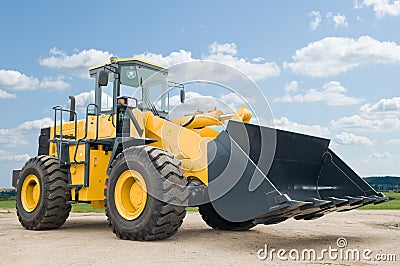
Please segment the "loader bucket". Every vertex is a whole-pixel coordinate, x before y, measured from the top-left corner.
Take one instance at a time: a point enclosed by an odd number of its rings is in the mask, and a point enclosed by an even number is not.
[[[390,199],[377,192],[364,181],[329,148],[330,140],[322,138],[233,121],[229,121],[226,129],[221,132],[216,139],[208,143],[208,167],[209,179],[208,192],[210,200],[218,214],[228,221],[237,222],[254,220],[258,223],[270,224],[280,222],[293,217],[297,219],[314,219],[322,216],[326,213],[334,211],[346,211],[366,204],[383,202]]]

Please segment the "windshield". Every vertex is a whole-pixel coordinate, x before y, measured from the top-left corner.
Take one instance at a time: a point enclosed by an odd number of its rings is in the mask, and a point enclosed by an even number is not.
[[[167,111],[166,106],[166,93],[167,88],[166,83],[166,77],[167,73],[162,72],[138,66],[121,66],[120,85],[120,91],[118,96],[124,95],[125,96],[131,96],[137,99],[139,108],[143,110],[150,110],[155,107],[151,105],[157,106],[157,110],[165,112]]]

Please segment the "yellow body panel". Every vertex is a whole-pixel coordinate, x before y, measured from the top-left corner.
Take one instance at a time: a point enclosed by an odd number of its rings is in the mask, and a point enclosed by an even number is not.
[[[104,202],[104,200],[93,200],[92,199],[91,204],[93,208],[101,209],[105,209]]]
[[[99,115],[99,139],[108,138],[115,138],[116,136],[116,129],[112,124],[112,119],[114,119],[114,125],[116,122],[115,123],[116,116],[112,117],[108,114],[101,114],[103,115]],[[93,116],[93,121],[95,124],[95,116]],[[93,134],[95,130],[95,128],[94,127],[93,130]]]
[[[219,126],[223,123],[216,118],[205,115],[199,114],[201,115],[194,115],[193,119],[186,119],[188,120],[184,122],[186,123],[178,123],[183,125],[191,120],[192,120],[185,128],[191,129],[195,129],[202,128],[208,126]],[[177,119],[174,121],[172,122],[176,122]]]
[[[104,150],[98,149],[100,150],[90,150],[90,158],[89,183],[89,187],[82,188],[79,192],[79,200],[85,201],[89,201],[104,200],[105,179],[109,177],[106,173],[111,154],[111,151],[106,154]],[[83,184],[84,180],[84,165],[80,164],[78,165],[74,165],[70,167],[71,177],[72,184]],[[71,145],[70,150],[70,156],[72,151],[72,156],[75,149]],[[83,157],[78,157],[77,155],[77,160],[84,159],[84,151],[83,153]],[[79,154],[82,149],[81,147],[77,150]],[[74,193],[72,193],[72,198],[74,201]]]
[[[83,164],[79,164],[77,165],[73,165],[70,167],[71,179],[71,184],[83,184],[84,182],[84,166]],[[80,144],[78,147],[76,155],[76,159],[78,162],[81,161],[85,160],[85,144]],[[71,163],[74,159],[74,155],[76,146],[75,145],[71,145],[69,149],[69,154]]]
[[[92,201],[93,207],[97,207],[104,208],[103,204],[104,196],[105,181],[108,176],[106,172],[111,155],[111,152],[106,153],[103,149],[102,145],[98,145],[97,150],[91,149],[90,151],[89,174],[89,187],[82,188],[79,192],[79,201]],[[112,117],[108,114],[102,114],[98,116],[98,139],[116,138],[116,129],[113,125],[113,118],[115,123],[116,116]],[[78,164],[70,166],[71,180],[71,184],[79,185],[84,183],[84,164]],[[76,148],[77,148],[76,156],[76,161],[85,161],[85,144],[83,143],[77,147],[74,144],[69,146],[69,152],[70,162],[74,161],[74,156]],[[87,139],[95,139],[96,135],[96,116],[91,114],[88,118],[88,128]],[[73,136],[75,133],[75,122],[65,122],[63,125],[63,136]],[[79,120],[77,123],[77,139],[83,138],[85,135],[85,120]],[[56,143],[50,142],[49,155],[51,156],[58,157]],[[53,138],[54,134],[54,127],[51,127],[50,132],[50,138]],[[57,125],[55,134],[60,135],[60,125]],[[75,196],[73,188],[71,194],[73,201]]]
[[[111,138],[115,138],[116,134],[116,129],[113,125],[112,123],[112,119],[113,119],[110,114],[102,114],[98,116],[98,139]],[[90,139],[95,139],[96,137],[96,123],[97,123],[95,114],[88,117],[88,134],[87,138]],[[115,121],[116,117],[114,114],[114,124],[116,123]]]
[[[114,118],[114,125],[116,122],[116,115],[111,116],[110,114],[102,114],[98,116],[99,129],[98,136],[99,139],[108,138],[115,138],[116,134],[116,129],[113,125],[112,121]],[[96,134],[96,123],[97,123],[95,115],[89,115],[88,120],[89,125],[88,126],[88,130],[87,139],[94,139]],[[63,130],[63,136],[73,136],[75,133],[75,122],[63,122],[62,128]],[[86,120],[77,120],[77,135],[76,139],[84,138],[85,134],[85,128]],[[56,134],[59,135],[60,133],[60,126],[57,122],[56,130]],[[54,127],[51,127],[50,132],[50,138],[53,138],[54,134]]]

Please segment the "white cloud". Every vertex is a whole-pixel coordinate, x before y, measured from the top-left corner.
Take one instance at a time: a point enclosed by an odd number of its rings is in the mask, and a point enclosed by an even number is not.
[[[248,59],[237,57],[238,51],[236,43],[222,43],[214,42],[209,46],[208,53],[199,58],[194,58],[191,52],[184,50],[174,51],[167,55],[157,54],[149,52],[145,52],[140,54],[136,54],[132,57],[138,58],[159,64],[165,66],[170,66],[186,62],[201,60],[211,60],[227,64],[240,70],[252,78],[257,80],[280,75],[280,67],[274,62],[265,62],[265,58],[259,57]],[[88,68],[108,61],[111,56],[114,56],[109,52],[92,49],[80,51],[70,55],[56,48],[52,48],[49,53],[49,57],[40,59],[39,63],[44,66],[61,70],[68,73],[82,77],[88,77]]]
[[[48,117],[47,117],[40,119],[36,120],[23,122],[18,128],[26,132],[32,131],[34,130],[38,130],[42,128],[52,126],[54,121],[50,118]]]
[[[95,99],[95,92],[96,91],[92,90],[88,92],[83,92],[77,95],[75,95],[76,105],[78,107],[85,107],[90,103],[94,103]]]
[[[277,76],[280,74],[280,69],[278,65],[274,62],[254,63],[250,59],[250,61],[246,59],[237,57],[236,54],[232,54],[220,52],[215,53],[211,53],[207,55],[204,55],[202,59],[206,60],[210,60],[218,62],[223,63],[236,68],[252,78],[252,79],[257,80],[265,79],[265,78]]]
[[[313,11],[309,13],[309,16],[312,17],[312,21],[310,22],[309,26],[311,30],[315,30],[320,24],[322,20],[322,19],[321,15],[319,11]]]
[[[212,54],[220,54],[218,53],[233,55],[237,55],[237,47],[235,43],[224,43],[222,44],[217,42],[213,42],[209,47],[209,53]]]
[[[0,99],[11,98],[16,98],[16,95],[14,94],[12,94],[0,89]]]
[[[70,88],[70,84],[64,81],[64,77],[60,76],[56,78],[50,77],[45,77],[40,83],[40,87],[42,88],[46,88],[58,90],[62,90]]]
[[[367,137],[359,136],[349,133],[343,132],[342,133],[335,135],[333,139],[336,143],[343,145],[372,145],[374,142],[368,138]]]
[[[92,90],[88,92],[83,92],[77,95],[75,95],[75,101],[76,99],[75,105],[76,103],[76,108],[77,112],[84,113],[88,104],[96,102],[95,101],[95,92],[96,91]]]
[[[241,105],[245,104],[246,99],[243,99],[235,93],[229,93],[222,95],[219,100],[224,103],[229,104],[233,104],[237,106],[241,106]],[[252,102],[252,100],[250,100],[250,102]],[[249,100],[248,98],[247,101],[249,101]]]
[[[384,98],[378,101],[377,103],[373,104],[365,104],[360,107],[360,112],[364,117],[369,118],[376,119],[389,118],[400,119],[400,97],[393,97],[395,98],[390,98],[388,99]]]
[[[191,61],[192,61],[196,60],[192,58],[192,55],[190,51],[180,50],[179,51],[171,52],[169,55],[165,56],[161,55],[163,54],[156,54],[148,52],[147,52],[140,54],[135,54],[133,57],[141,59],[158,64],[164,66],[169,66],[178,64]]]
[[[188,100],[190,100],[203,97],[208,97],[211,99],[213,98],[210,96],[205,96],[199,93],[191,91],[187,91],[186,93],[185,91],[185,102],[187,103]],[[169,100],[170,107],[173,108],[181,104],[180,100],[180,96],[178,95],[173,95],[175,96],[171,96]],[[194,110],[191,111],[195,111],[195,108]]]
[[[339,129],[349,129],[367,131],[379,131],[383,130],[387,131],[396,130],[400,129],[400,120],[395,118],[373,119],[368,119],[364,118],[359,115],[355,115],[351,116],[343,117],[337,120],[333,120],[330,124],[332,128]]]
[[[28,137],[32,135],[38,136],[40,128],[47,127],[53,125],[53,121],[50,117],[46,117],[41,119],[31,121],[27,121],[15,128],[4,129],[0,129],[0,146],[9,147],[14,147],[29,144]]]
[[[134,55],[134,57],[138,58],[166,66],[170,66],[181,63],[199,60],[208,60],[215,61],[229,65],[238,69],[255,80],[265,79],[265,78],[277,76],[280,74],[280,67],[274,62],[267,62],[262,58],[258,57],[248,60],[237,56],[238,51],[235,43],[222,43],[214,42],[209,47],[209,53],[204,55],[200,58],[193,58],[191,52],[183,50],[179,50],[178,52],[171,52],[169,55],[165,56],[148,52]]]
[[[256,63],[260,63],[265,61],[265,58],[261,57],[258,57],[251,59],[251,62]]]
[[[292,92],[298,91],[298,86],[297,82],[293,81],[285,88],[286,95],[275,99],[276,102],[283,102],[287,103],[296,102],[324,102],[329,105],[334,106],[347,105],[351,105],[360,103],[364,99],[360,99],[347,96],[344,93],[348,90],[342,86],[340,82],[336,81],[331,81],[325,84],[320,90],[312,89],[307,90],[304,94],[293,94]]]
[[[292,70],[293,72],[314,77],[325,77],[339,74],[361,66],[372,64],[396,64],[400,63],[400,46],[393,42],[381,42],[368,36],[362,36],[357,39],[342,37],[327,37],[319,41],[313,42],[302,48],[296,51],[292,58],[294,62],[285,62],[284,67]]]
[[[219,98],[209,96],[205,96],[201,94],[196,92],[192,92],[188,91],[186,94],[186,99],[184,104],[180,104],[179,95],[172,96],[170,99],[171,112],[169,114],[169,118],[179,117],[184,115],[193,114],[196,110],[200,110],[206,112],[216,109],[220,110],[225,113],[232,113],[240,106],[232,102],[225,102],[221,99],[225,97],[234,99],[234,96],[229,95],[224,95]],[[156,104],[159,105],[159,103]]]
[[[355,3],[355,8],[361,8],[365,6],[372,7],[373,7],[375,13],[378,18],[380,18],[387,15],[392,16],[399,16],[400,14],[400,1],[398,0],[361,0],[361,2],[360,2],[356,0]]]
[[[380,99],[377,103],[373,104],[366,104],[362,105],[359,109],[359,114],[351,116],[343,117],[337,120],[331,121],[331,125],[333,128],[344,129],[371,130],[376,131],[387,130],[385,131],[400,130],[400,97],[395,97],[388,99]]]
[[[392,145],[400,145],[400,138],[396,139],[392,139],[386,142],[387,144]]]
[[[293,92],[297,92],[299,88],[298,87],[298,82],[296,81],[291,81],[290,83],[286,84],[285,85],[284,90],[286,94],[289,94]]]
[[[32,90],[40,88],[46,88],[58,90],[63,90],[69,88],[70,84],[64,81],[64,77],[60,76],[56,78],[50,77],[44,77],[41,81],[37,78],[32,76],[28,76],[18,71],[12,70],[8,70],[0,69],[0,98],[16,98],[16,95],[3,90],[2,89],[18,91],[25,90]]]
[[[345,15],[339,14],[341,13],[333,14],[332,12],[328,12],[327,14],[327,18],[331,19],[334,24],[335,24],[335,28],[342,27],[347,27],[348,25],[347,19]]]
[[[372,155],[373,158],[384,159],[392,158],[392,154],[388,152],[381,153],[377,152],[374,152]]]
[[[86,109],[88,104],[95,103],[95,92],[96,91],[92,90],[88,92],[84,92],[77,95],[75,95],[76,105],[76,110],[78,114],[83,115],[86,113]],[[102,106],[109,106],[112,101],[112,97],[106,93],[104,91],[102,94]]]
[[[226,113],[227,112],[231,112],[239,108],[247,102],[250,103],[254,100],[250,99],[243,99],[235,93],[230,93],[224,94],[217,98],[216,97],[208,96],[203,95],[197,92],[187,91],[185,95],[186,100],[184,104],[180,105],[180,96],[178,95],[171,96],[169,101],[171,108],[178,107],[182,113],[184,109],[187,114],[193,113],[195,110],[199,109],[206,112],[215,108],[221,110]],[[176,116],[178,110],[175,110],[174,116]],[[157,106],[161,105],[158,101]]]
[[[68,73],[81,77],[87,78],[89,77],[89,73],[88,69],[93,66],[103,63],[109,60],[112,56],[114,55],[106,51],[91,49],[80,51],[71,55],[69,55],[62,51],[56,48],[52,48],[49,52],[49,57],[40,59],[39,61],[40,65],[52,68],[59,69]]]
[[[18,71],[12,70],[8,70],[0,69],[0,88],[6,89],[17,90],[21,90],[34,89],[39,87],[40,83],[38,79],[34,77],[30,76],[28,76]]]
[[[326,137],[330,134],[330,132],[327,127],[323,127],[320,125],[304,125],[294,122],[290,121],[287,117],[282,117],[278,119],[274,119],[274,123],[276,128],[279,129],[301,133],[315,136]]]
[[[5,153],[5,154],[0,155],[0,161],[2,162],[6,161],[7,162],[25,162],[32,156],[30,156],[27,154],[9,154]]]

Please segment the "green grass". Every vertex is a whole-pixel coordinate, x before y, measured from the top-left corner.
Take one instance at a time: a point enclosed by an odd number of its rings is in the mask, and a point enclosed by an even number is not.
[[[101,209],[93,208],[91,204],[84,203],[81,203],[77,204],[72,204],[72,212],[77,213],[104,213],[104,209]]]
[[[188,212],[197,212],[198,211],[198,207],[187,207],[186,210]]]
[[[78,204],[73,204],[72,207],[72,212],[79,213],[90,213],[88,212],[102,213],[105,211],[101,209],[96,209],[91,206],[91,204],[81,203]],[[15,209],[15,199],[3,199],[1,200],[0,201],[0,209]]]
[[[15,209],[15,200],[11,199],[12,200],[8,199],[1,199],[0,202],[0,209]]]
[[[387,192],[383,192],[385,196],[393,198],[395,198],[395,199],[388,202],[383,203],[375,205],[373,204],[367,205],[357,209],[362,210],[400,210],[400,193],[392,192],[393,193]]]

